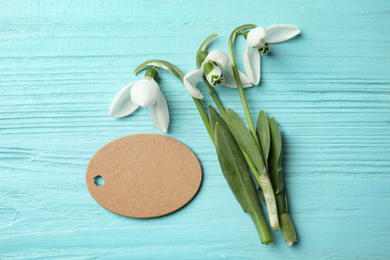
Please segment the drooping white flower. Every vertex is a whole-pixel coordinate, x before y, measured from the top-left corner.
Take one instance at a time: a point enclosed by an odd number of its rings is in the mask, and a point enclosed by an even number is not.
[[[169,115],[168,106],[164,96],[153,76],[149,76],[147,71],[145,78],[129,84],[119,91],[111,103],[109,111],[110,113],[110,117],[115,118],[124,117],[129,115],[135,111],[139,106],[144,107],[149,107],[150,116],[153,122],[160,131],[167,132],[169,124]],[[153,71],[157,74],[157,71]]]
[[[185,75],[183,79],[184,84],[187,90],[194,98],[200,99],[204,98],[202,94],[196,86],[201,79],[204,74],[208,82],[214,87],[221,84],[227,87],[232,88],[238,88],[234,77],[234,73],[231,65],[229,65],[229,59],[228,55],[224,52],[219,50],[215,50],[208,53],[204,61],[201,65],[199,69],[190,72]],[[251,87],[252,84],[247,76],[243,72],[239,71],[241,81],[244,88]]]
[[[260,54],[266,54],[269,50],[269,43],[277,43],[285,41],[292,38],[300,33],[300,29],[293,25],[285,25],[277,24],[279,25],[274,25],[267,28],[259,27],[254,28],[248,33],[247,38],[247,44],[248,46],[244,54],[244,64],[246,73],[251,81],[254,85],[258,85],[260,80]]]

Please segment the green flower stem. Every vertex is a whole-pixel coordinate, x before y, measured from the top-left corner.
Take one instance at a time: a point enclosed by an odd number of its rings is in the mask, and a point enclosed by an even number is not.
[[[263,216],[264,215],[256,214],[250,214],[250,215],[259,235],[260,239],[262,243],[267,245],[271,243],[272,243],[272,238],[270,233],[266,222]]]
[[[151,66],[154,68],[158,67],[168,71],[172,73],[174,75],[182,82],[183,82],[184,75],[183,74],[177,67],[170,63],[166,61],[158,60],[150,60],[145,62],[140,65],[135,69],[134,74],[136,75],[141,71]],[[201,100],[200,100],[193,97],[192,98],[197,108],[199,113],[212,141],[214,142],[214,136],[210,123],[207,113],[204,108],[202,103]]]
[[[248,25],[243,25],[236,28],[230,35],[228,45],[229,51],[232,67],[237,85],[241,100],[245,113],[251,134],[255,141],[259,149],[260,150],[261,150],[259,142],[253,122],[247,102],[239,75],[239,72],[236,63],[233,49],[235,37],[237,34],[242,32],[242,30],[248,29],[256,27],[256,25],[250,24],[246,24]]]
[[[192,98],[196,106],[204,124],[212,141],[214,142],[214,136],[207,113],[204,108],[202,103],[201,100],[197,99],[193,97]]]
[[[212,87],[204,76],[203,75],[203,80],[210,95],[215,103],[223,118],[225,119],[225,109],[222,104],[222,103],[213,87]]]
[[[283,189],[283,192],[278,194],[275,194],[276,201],[278,210],[279,216],[284,213],[287,213],[287,207],[285,199],[285,193]]]

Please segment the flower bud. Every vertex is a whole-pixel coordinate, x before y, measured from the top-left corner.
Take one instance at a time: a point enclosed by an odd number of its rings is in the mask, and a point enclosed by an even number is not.
[[[221,70],[218,66],[215,66],[212,62],[208,62],[203,65],[207,80],[214,88],[217,85],[221,84],[224,80]]]

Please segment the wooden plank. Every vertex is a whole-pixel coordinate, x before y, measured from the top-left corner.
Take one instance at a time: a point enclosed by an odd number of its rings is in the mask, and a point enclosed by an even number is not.
[[[127,1],[3,1],[0,11],[0,172],[0,259],[48,258],[203,259],[325,259],[385,259],[389,257],[390,150],[390,75],[388,71],[390,57],[388,28],[390,4],[384,0],[368,1],[247,1]],[[171,120],[168,135],[185,143],[199,156],[204,172],[204,181],[197,197],[185,208],[166,217],[149,220],[130,219],[112,214],[101,207],[89,196],[84,179],[86,166],[95,152],[106,143],[121,136],[138,133],[159,133],[151,121],[147,109],[140,109],[129,117],[115,120],[108,117],[108,107],[115,94],[126,84],[137,79],[132,72],[137,65],[148,59],[165,59],[175,64],[186,73],[195,69],[195,52],[204,38],[214,32],[220,34],[210,47],[227,51],[227,39],[232,29],[243,23],[255,23],[264,27],[278,23],[295,24],[302,29],[302,35],[288,42],[272,45],[270,54],[262,57],[262,77],[260,85],[245,91],[254,119],[260,109],[277,118],[283,135],[284,149],[284,168],[292,219],[296,226],[299,243],[288,249],[279,233],[272,234],[275,241],[271,246],[262,246],[249,217],[241,211],[221,174],[214,149],[190,97],[180,82],[167,72],[160,71],[160,85],[169,105]],[[225,105],[244,115],[237,91],[219,86],[216,90]],[[242,59],[246,44],[240,37],[235,48],[239,67],[243,70]],[[212,99],[205,94],[205,103],[211,103]],[[200,83],[201,92],[206,93],[205,87]]]

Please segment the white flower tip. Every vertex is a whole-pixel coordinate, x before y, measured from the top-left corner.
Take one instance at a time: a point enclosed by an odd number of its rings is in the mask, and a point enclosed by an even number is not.
[[[247,45],[250,47],[255,47],[259,45],[260,45],[262,39],[265,37],[266,33],[266,29],[262,27],[256,27],[249,32],[247,36]]]
[[[194,97],[198,99],[203,99],[204,97],[200,92],[199,95],[195,96]]]
[[[251,48],[253,47],[248,47],[245,52],[244,55],[244,65],[246,73],[251,83],[255,84],[253,85],[258,85],[260,80],[261,73],[260,70],[260,55],[257,49]]]
[[[118,116],[114,113],[114,109],[112,104],[110,105],[109,114],[111,118],[117,118]]]
[[[239,70],[240,74],[240,78],[242,83],[243,88],[246,88],[253,87],[253,85],[249,78],[243,73],[240,71]]]
[[[245,83],[242,84],[243,88],[249,88],[254,86],[252,83],[248,84],[243,84]]]
[[[168,131],[168,126],[166,126],[155,124],[156,128],[162,132],[165,133],[169,132]]]
[[[130,114],[135,111],[138,107],[138,105],[133,102],[130,97],[130,93],[134,83],[133,83],[126,85],[123,89],[122,88],[116,96],[115,96],[110,105],[109,112],[111,118],[117,118],[124,117]]]
[[[159,92],[157,102],[149,108],[150,114],[153,122],[157,128],[161,131],[165,133],[168,131],[169,121],[169,112],[167,103],[165,98],[162,92],[160,90]]]
[[[273,25],[267,28],[266,31],[266,35],[264,38],[265,41],[269,43],[276,43],[285,41],[294,37],[300,33],[301,31],[298,27],[294,25],[282,24],[276,24],[278,25]]]
[[[192,97],[199,99],[203,99],[203,96],[201,92],[189,82],[184,80],[183,79],[184,83],[184,84],[187,90]]]
[[[187,73],[184,77],[183,80],[184,85],[186,89],[192,97],[199,99],[203,99],[203,96],[201,92],[196,87],[196,86],[202,77],[202,76],[204,72],[203,68]]]

